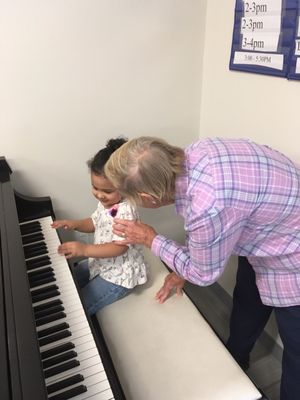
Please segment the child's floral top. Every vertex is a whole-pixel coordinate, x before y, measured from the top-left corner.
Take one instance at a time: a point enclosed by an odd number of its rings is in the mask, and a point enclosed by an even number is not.
[[[118,285],[128,288],[132,288],[137,285],[144,284],[147,280],[146,265],[142,250],[142,246],[138,245],[128,245],[128,251],[122,255],[110,258],[89,258],[90,276],[90,280],[99,274],[104,279]],[[125,219],[137,219],[138,215],[137,210],[125,200],[109,209],[105,209],[99,201],[96,211],[91,216],[95,227],[94,240],[94,244],[102,244],[111,242],[115,240],[119,241],[124,239],[112,233],[112,226],[114,217]]]

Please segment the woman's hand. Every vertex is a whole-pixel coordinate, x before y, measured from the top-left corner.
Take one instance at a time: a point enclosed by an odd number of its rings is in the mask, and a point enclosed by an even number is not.
[[[85,250],[87,246],[86,244],[79,242],[74,242],[66,242],[62,244],[58,247],[58,252],[60,255],[64,255],[67,259],[74,257],[86,256],[85,255]]]
[[[55,220],[51,225],[52,228],[57,229],[62,228],[66,230],[75,230],[76,228],[76,220]]]
[[[172,291],[176,288],[176,291],[177,295],[182,295],[182,291],[185,281],[184,279],[180,277],[174,272],[173,272],[166,276],[164,283],[162,287],[157,293],[155,299],[160,303],[164,303],[167,298],[168,298]]]
[[[152,242],[157,234],[155,230],[150,226],[143,223],[139,221],[120,219],[115,218],[113,226],[113,233],[124,238],[125,240],[115,241],[116,244],[128,245],[129,244],[141,244],[151,249]]]

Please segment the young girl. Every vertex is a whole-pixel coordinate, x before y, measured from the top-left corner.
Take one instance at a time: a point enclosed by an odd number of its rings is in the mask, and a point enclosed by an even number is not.
[[[120,245],[114,244],[114,240],[125,240],[112,233],[112,225],[114,217],[126,219],[138,219],[137,211],[126,201],[122,199],[120,194],[105,176],[103,170],[105,164],[112,153],[124,143],[125,139],[120,138],[109,140],[105,148],[99,151],[88,163],[91,174],[92,193],[99,202],[96,210],[91,217],[80,220],[55,220],[51,226],[56,229],[61,228],[87,233],[94,232],[94,244],[87,244],[75,241],[61,244],[58,249],[58,253],[68,258],[82,256],[87,258],[74,267],[75,280],[77,280],[87,312],[92,315],[105,306],[112,303],[125,296],[137,285],[144,284],[147,280],[145,263],[141,247],[137,245]]]

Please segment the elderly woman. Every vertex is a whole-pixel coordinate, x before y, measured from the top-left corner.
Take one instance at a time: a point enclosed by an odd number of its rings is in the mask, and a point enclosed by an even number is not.
[[[274,308],[280,334],[284,347],[282,367],[281,400],[298,400],[300,391],[300,182],[300,167],[279,152],[244,139],[205,139],[192,144],[185,150],[171,145],[160,139],[151,137],[139,137],[121,146],[110,158],[105,167],[105,175],[122,194],[136,205],[148,208],[155,208],[174,203],[176,211],[185,219],[186,241],[184,246],[159,234],[150,226],[137,221],[115,220],[114,232],[127,238],[122,244],[140,243],[146,246],[175,272],[167,277],[163,286],[157,295],[158,301],[163,302],[174,287],[180,293],[185,279],[200,286],[210,285],[222,275],[231,254],[240,255],[236,287],[234,293],[231,331],[227,348],[244,367],[248,360],[250,351]]]

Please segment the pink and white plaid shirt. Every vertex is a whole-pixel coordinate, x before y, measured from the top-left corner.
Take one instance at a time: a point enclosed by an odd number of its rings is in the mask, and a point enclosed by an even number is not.
[[[158,256],[176,273],[189,281],[201,286],[209,285],[216,281],[222,273],[231,254],[246,256],[255,270],[257,286],[264,304],[279,307],[300,305],[300,167],[282,154],[266,146],[260,145],[244,139],[205,139],[194,143],[186,149],[186,173],[178,178],[176,184],[175,205],[177,213],[185,218],[186,244],[181,245],[160,235],[156,236],[152,244],[152,251]]]

